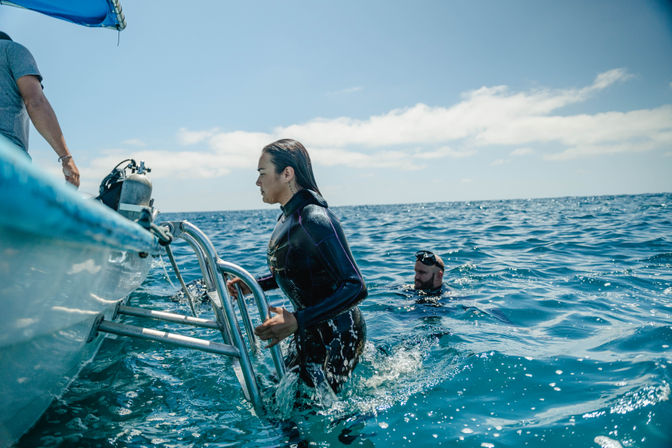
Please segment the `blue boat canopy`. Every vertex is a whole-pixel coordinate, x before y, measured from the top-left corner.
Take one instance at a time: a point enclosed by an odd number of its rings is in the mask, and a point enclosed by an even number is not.
[[[84,26],[113,28],[121,31],[126,27],[126,23],[119,0],[12,0],[10,1],[0,0],[0,4],[21,7]]]

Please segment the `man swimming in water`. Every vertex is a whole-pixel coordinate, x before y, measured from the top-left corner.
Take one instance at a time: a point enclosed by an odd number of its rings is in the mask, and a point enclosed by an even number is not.
[[[444,267],[444,263],[441,257],[427,250],[421,250],[415,253],[416,258],[414,284],[414,289],[424,292],[425,294],[433,296],[442,294]]]

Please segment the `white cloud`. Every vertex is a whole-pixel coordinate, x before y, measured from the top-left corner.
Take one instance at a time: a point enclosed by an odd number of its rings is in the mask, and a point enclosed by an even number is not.
[[[129,154],[127,150],[110,150],[102,157],[95,159],[86,171],[89,177],[102,179],[114,167],[122,160],[132,158],[138,162],[143,161],[151,170],[151,178],[174,178],[178,179],[199,178],[209,178],[218,177],[230,173],[229,157],[223,154],[218,154],[205,151],[192,151],[174,152],[159,150],[149,150],[137,151]]]
[[[138,153],[155,167],[156,176],[191,177],[215,177],[227,174],[229,170],[255,168],[262,147],[279,138],[295,138],[307,146],[316,165],[331,166],[340,165],[358,168],[389,168],[417,170],[444,158],[465,158],[497,146],[513,146],[511,156],[523,156],[542,151],[540,147],[553,147],[555,152],[542,154],[547,161],[560,161],[575,158],[629,152],[637,152],[668,148],[672,145],[672,105],[663,105],[657,108],[625,111],[609,111],[593,114],[561,114],[564,107],[583,102],[616,83],[626,81],[633,76],[620,68],[598,74],[590,85],[582,88],[542,89],[514,92],[506,86],[486,86],[463,94],[460,101],[449,107],[430,106],[422,103],[409,107],[396,109],[361,120],[347,117],[320,118],[273,129],[269,132],[221,132],[217,128],[199,131],[180,128],[176,140],[183,145],[199,145],[192,151],[175,152],[156,150],[145,150]],[[105,164],[107,172],[112,165],[106,158],[95,162]]]
[[[666,105],[655,109],[639,110],[627,112],[610,112],[591,115],[557,116],[533,116],[521,117],[491,127],[477,136],[480,144],[525,144],[533,142],[559,142],[566,145],[593,144],[647,140],[654,140],[658,134],[672,132],[672,106]]]
[[[523,148],[518,148],[511,152],[510,155],[513,156],[525,156],[533,154],[535,152],[533,149],[526,147],[521,147]]]
[[[449,143],[467,139],[477,145],[511,145],[553,141],[572,145],[578,140],[604,139],[605,134],[611,138],[630,138],[634,135],[641,136],[645,132],[653,132],[670,128],[670,121],[665,107],[651,110],[635,111],[625,114],[618,112],[595,115],[560,116],[551,114],[562,107],[584,101],[597,92],[619,81],[623,81],[631,77],[623,69],[617,69],[598,75],[591,85],[583,89],[549,90],[537,90],[512,94],[506,86],[484,87],[464,94],[462,101],[451,107],[435,107],[419,104],[409,108],[395,109],[387,113],[360,120],[343,117],[329,120],[319,119],[274,130],[274,134],[291,136],[312,146],[361,147],[367,148],[386,147],[397,145],[419,145],[444,147]]]
[[[588,89],[596,90],[603,89],[617,82],[625,81],[634,77],[626,71],[626,70],[622,68],[618,68],[599,74],[596,79],[593,85]]]
[[[225,154],[233,156],[237,155],[249,159],[253,159],[255,164],[259,156],[261,149],[266,145],[279,138],[272,134],[264,133],[256,133],[239,131],[223,133],[214,134],[208,138],[209,147],[219,154]]]
[[[469,157],[474,155],[478,152],[473,149],[466,149],[456,150],[448,146],[444,146],[432,151],[417,152],[419,153],[414,154],[414,157],[418,159],[437,159],[447,157],[459,159]]]
[[[219,130],[216,128],[210,130],[202,131],[190,131],[185,128],[179,128],[177,136],[178,142],[183,145],[191,145],[203,142],[205,140],[215,135]]]
[[[382,151],[371,154],[344,150],[335,148],[330,149],[318,148],[311,151],[311,159],[315,164],[319,164],[327,166],[342,165],[357,168],[397,168],[405,170],[417,170],[423,167],[415,164],[414,164],[407,153],[402,151]]]
[[[661,147],[660,142],[650,141],[645,142],[616,143],[600,145],[588,145],[571,147],[561,152],[550,154],[544,157],[548,160],[567,160],[587,156],[596,156],[630,152],[640,152],[649,151]],[[672,145],[672,139],[668,139],[667,146]]]

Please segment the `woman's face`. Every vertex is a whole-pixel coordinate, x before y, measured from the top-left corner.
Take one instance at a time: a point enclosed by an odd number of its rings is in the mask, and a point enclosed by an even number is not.
[[[283,178],[283,172],[276,174],[276,167],[272,162],[271,156],[266,152],[262,152],[258,165],[258,169],[259,175],[256,184],[260,189],[263,201],[270,204],[280,203],[282,206],[291,198],[291,194],[288,181]]]

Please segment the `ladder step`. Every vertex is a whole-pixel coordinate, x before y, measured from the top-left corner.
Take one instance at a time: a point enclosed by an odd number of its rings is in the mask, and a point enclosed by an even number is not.
[[[210,341],[162,331],[154,329],[146,328],[104,320],[98,324],[98,331],[108,333],[162,342],[182,347],[195,349],[207,352],[240,358],[240,352],[234,346]]]
[[[135,307],[121,305],[118,310],[118,313],[127,315],[157,319],[167,321],[189,325],[214,329],[220,329],[215,321],[206,319],[188,316],[155,310],[151,310]]]

